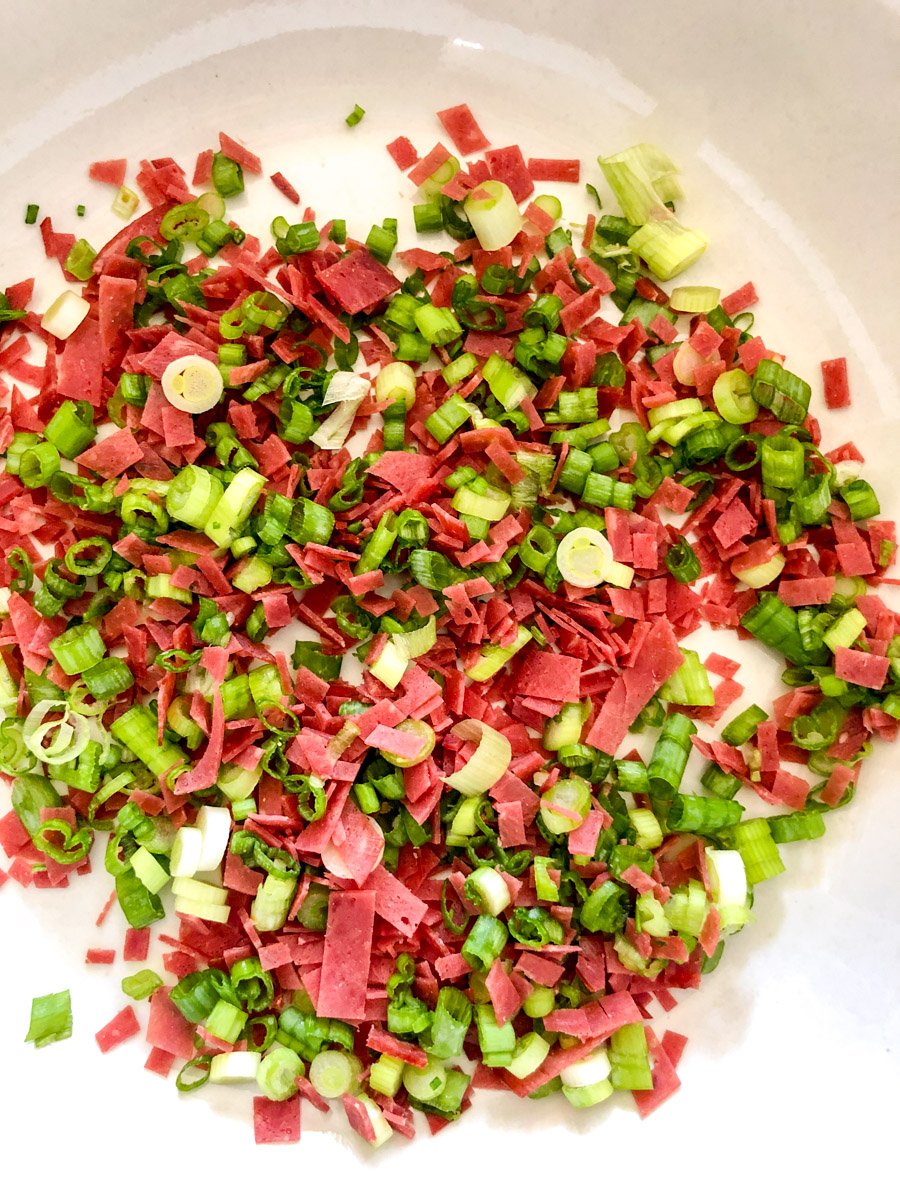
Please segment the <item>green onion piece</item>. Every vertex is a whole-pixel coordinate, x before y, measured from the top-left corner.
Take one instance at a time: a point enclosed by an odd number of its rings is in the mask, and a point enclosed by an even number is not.
[[[155,775],[161,778],[165,777],[172,768],[184,764],[186,760],[182,752],[168,742],[158,743],[156,718],[145,708],[136,705],[111,724],[110,732],[121,742]]]
[[[216,191],[221,197],[226,198],[239,194],[244,190],[243,170],[240,165],[223,153],[217,152],[213,155],[212,172],[212,183]]]
[[[420,233],[427,232],[440,232],[443,228],[443,211],[439,200],[435,199],[413,206],[413,214],[416,231]]]
[[[487,971],[502,951],[509,937],[508,930],[501,920],[488,914],[482,914],[475,921],[461,949],[462,955],[472,968],[476,970]]]
[[[762,359],[754,372],[751,391],[753,399],[761,406],[770,410],[778,419],[787,424],[802,425],[806,417],[811,395],[810,385],[788,371],[779,363],[772,359]]]
[[[148,998],[163,986],[163,981],[155,971],[148,969],[144,969],[122,979],[121,985],[123,993],[132,999],[140,1001]]]
[[[767,719],[767,713],[756,704],[752,704],[727,724],[722,731],[722,740],[735,747],[742,746],[754,736],[759,725]]]
[[[629,821],[635,831],[635,844],[642,849],[654,849],[661,845],[663,838],[663,833],[659,821],[651,809],[636,808],[629,811]]]
[[[734,825],[740,821],[744,809],[737,801],[711,796],[707,797],[680,793],[673,798],[666,815],[666,823],[669,829],[681,832],[710,833]]]
[[[38,1049],[53,1042],[65,1040],[71,1036],[73,1027],[70,992],[66,990],[62,992],[36,997],[32,1000],[30,1024],[25,1041],[33,1043]]]
[[[345,121],[348,127],[353,127],[361,122],[365,114],[365,110],[357,102],[351,112],[346,116]]]
[[[509,411],[517,409],[524,399],[535,397],[537,389],[527,376],[496,353],[490,356],[483,366],[483,376],[493,396],[503,408]]]
[[[651,1074],[645,1027],[639,1022],[619,1028],[611,1035],[608,1054],[611,1070],[609,1080],[615,1090],[652,1090],[653,1083]]]
[[[740,790],[742,785],[741,780],[729,774],[716,764],[711,762],[706,767],[701,776],[701,784],[712,795],[722,799],[731,800]]]
[[[874,490],[868,482],[862,479],[854,479],[847,482],[840,490],[840,495],[850,511],[851,519],[855,521],[864,520],[878,516],[880,512],[880,505]]]
[[[804,477],[791,494],[792,512],[795,518],[803,525],[816,525],[824,522],[832,497],[829,476],[824,474]]]
[[[438,993],[438,1001],[435,1007],[427,1053],[437,1058],[454,1058],[462,1054],[463,1044],[472,1021],[472,1006],[464,993],[456,988],[442,988]]]
[[[625,926],[628,900],[626,890],[613,880],[608,879],[590,893],[582,906],[579,916],[580,922],[584,929],[592,933],[602,932],[611,934],[621,931]]]
[[[39,205],[30,202],[27,206],[24,220],[27,225],[31,225],[35,224],[39,213]]]
[[[79,280],[84,281],[88,280],[92,274],[94,261],[98,254],[84,238],[76,241],[69,252],[65,262],[65,271]]]
[[[221,1040],[234,1044],[240,1036],[246,1020],[246,1015],[240,1008],[224,999],[219,999],[206,1020],[205,1027],[211,1035]]]
[[[461,336],[463,331],[451,308],[439,308],[429,303],[417,306],[414,315],[415,323],[421,335],[433,345],[443,346],[455,340]]]
[[[667,702],[694,706],[711,706],[716,702],[706,669],[696,652],[689,649],[682,649],[684,661],[659,691],[659,696]]]
[[[764,644],[778,651],[789,661],[798,665],[804,665],[814,660],[804,647],[800,635],[797,612],[784,604],[775,593],[764,593],[755,605],[741,619],[741,624]]]
[[[752,886],[782,873],[785,869],[774,840],[767,820],[763,818],[756,818],[736,825],[731,832],[731,838],[734,846],[740,853],[746,869],[748,884]]]
[[[357,1090],[359,1075],[361,1069],[359,1061],[351,1054],[338,1050],[322,1050],[314,1057],[309,1068],[309,1080],[318,1094],[327,1099],[335,1099],[345,1094]]]
[[[472,1019],[472,1007],[464,993],[453,987],[442,987],[439,993],[431,1028],[428,1048],[429,1054],[440,1059],[453,1058],[462,1053],[464,1041]]]
[[[652,274],[663,280],[668,280],[684,271],[701,257],[708,245],[707,239],[697,231],[686,228],[672,217],[662,220],[649,220],[628,239],[628,246],[645,261]]]
[[[387,264],[390,260],[396,247],[398,238],[396,228],[391,226],[386,218],[382,225],[373,225],[366,240],[366,247],[372,255],[382,263]]]
[[[264,1056],[258,1066],[256,1077],[257,1085],[264,1096],[273,1101],[281,1101],[288,1100],[296,1094],[297,1088],[296,1080],[305,1074],[305,1065],[297,1052],[286,1045],[276,1043]]]
[[[138,929],[143,928],[164,917],[165,913],[161,902],[138,878],[132,870],[128,869],[115,876],[115,886],[118,902],[127,921],[131,927]]]
[[[76,675],[97,665],[104,658],[105,644],[99,630],[90,625],[77,625],[68,629],[49,643],[50,649],[63,671],[69,675]]]
[[[173,519],[197,529],[204,528],[223,495],[224,487],[218,478],[205,468],[189,465],[181,470],[170,484],[165,497],[166,510]]]
[[[249,467],[244,467],[234,476],[213,510],[204,527],[204,531],[218,547],[225,547],[231,543],[247,521],[266,482],[265,477]]]
[[[55,446],[48,442],[39,442],[33,446],[25,450],[21,457],[19,465],[19,475],[22,481],[27,487],[32,489],[45,486],[60,469],[60,455]]]
[[[823,635],[823,642],[833,653],[840,647],[850,648],[866,628],[866,619],[858,608],[854,607],[845,612],[834,621]]]
[[[695,581],[700,575],[701,569],[699,560],[695,552],[686,539],[682,536],[671,546],[666,555],[665,560],[666,567],[670,573],[678,582],[687,584]]]
[[[713,387],[713,401],[718,412],[725,421],[735,425],[744,425],[754,420],[758,414],[759,407],[751,392],[751,378],[745,371],[738,368],[723,373],[716,378]]]
[[[440,445],[444,445],[469,419],[470,415],[468,404],[459,397],[454,395],[445,400],[425,421],[425,428]]]
[[[822,813],[818,811],[801,811],[770,818],[768,820],[770,832],[775,843],[780,844],[803,840],[811,840],[821,838],[825,832],[825,823]]]
[[[383,1053],[370,1069],[368,1084],[370,1090],[389,1097],[394,1097],[400,1089],[406,1064],[401,1060]]]
[[[286,922],[297,887],[296,878],[280,879],[273,874],[268,874],[251,904],[251,919],[258,930],[271,932],[281,929]]]
[[[493,1067],[507,1067],[511,1061],[516,1045],[516,1036],[512,1022],[508,1021],[502,1025],[498,1024],[493,1007],[489,1004],[478,1004],[475,1008],[475,1017],[479,1046],[485,1065]]]

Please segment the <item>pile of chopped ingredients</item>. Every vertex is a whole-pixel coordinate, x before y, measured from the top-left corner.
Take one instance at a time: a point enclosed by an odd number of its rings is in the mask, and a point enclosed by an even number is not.
[[[200,154],[191,184],[171,157],[142,162],[136,182],[150,206],[98,251],[42,222],[43,241],[71,284],[42,316],[29,310],[31,280],[6,289],[0,318],[2,562],[0,771],[12,782],[12,811],[0,821],[0,837],[18,884],[55,888],[88,871],[96,839],[128,925],[125,961],[146,961],[151,927],[174,910],[181,930],[158,934],[171,984],[145,966],[121,983],[130,1000],[149,1000],[150,1069],[165,1075],[178,1063],[177,1088],[253,1081],[257,1140],[297,1140],[302,1100],[322,1110],[339,1100],[353,1129],[373,1146],[414,1132],[413,1109],[436,1131],[461,1113],[479,1086],[592,1107],[624,1089],[647,1115],[675,1090],[683,1038],[647,1023],[718,964],[726,937],[749,921],[754,886],[782,872],[781,844],[823,835],[828,812],[849,802],[873,737],[894,738],[900,716],[900,620],[873,591],[895,558],[895,537],[849,443],[823,454],[809,389],[750,328],[754,288],[660,287],[704,252],[705,239],[676,220],[677,170],[661,151],[642,144],[599,162],[623,216],[599,208],[581,225],[563,224],[559,199],[533,195],[535,180],[578,182],[578,160],[524,159],[518,147],[492,149],[463,105],[438,115],[466,165],[440,144],[421,158],[405,137],[387,148],[421,193],[416,230],[452,237],[397,252],[397,222],[387,219],[357,242],[341,220],[275,218],[269,250],[227,218],[225,205],[260,159],[223,133],[220,151]],[[735,661],[680,646],[701,625],[736,631],[769,647],[787,688],[771,707],[732,711],[742,691]],[[69,994],[37,999],[29,1038],[41,1045],[71,1032]],[[91,174],[117,188],[115,211],[132,217],[138,203],[119,161],[93,164]],[[105,1051],[141,1029],[130,1004],[96,1038]],[[844,359],[823,363],[826,403],[849,404]],[[694,791],[682,786],[692,749],[707,762]],[[783,813],[749,817],[740,799],[752,793]],[[43,366],[26,361],[32,336],[47,347]],[[281,174],[271,177],[290,203],[301,199]]]

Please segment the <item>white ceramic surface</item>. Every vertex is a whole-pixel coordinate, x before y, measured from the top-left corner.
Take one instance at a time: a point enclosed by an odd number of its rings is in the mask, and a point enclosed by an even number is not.
[[[151,5],[55,0],[6,0],[0,53],[4,91],[0,139],[0,285],[32,273],[41,256],[38,234],[21,223],[28,200],[98,244],[113,227],[106,190],[85,180],[85,165],[94,158],[173,155],[186,164],[224,128],[262,154],[267,171],[283,170],[321,216],[344,215],[363,234],[373,218],[408,212],[412,192],[384,153],[383,143],[404,132],[422,149],[439,138],[434,110],[467,99],[496,145],[520,141],[528,154],[582,156],[586,179],[599,181],[593,158],[640,140],[657,140],[684,168],[687,219],[709,233],[713,248],[687,279],[732,288],[752,276],[762,297],[757,328],[819,392],[818,360],[843,354],[849,358],[855,406],[825,426],[828,441],[857,440],[888,515],[900,515],[900,408],[896,364],[900,13],[894,0],[721,3],[482,3],[252,3],[158,0]],[[101,873],[68,892],[25,894],[9,883],[0,895],[3,947],[0,1011],[5,1182],[29,1179],[29,1195],[58,1195],[81,1176],[95,1196],[181,1194],[392,1195],[413,1189],[439,1196],[526,1188],[535,1194],[664,1190],[674,1197],[708,1193],[786,1196],[798,1185],[822,1198],[878,1186],[892,1194],[900,1031],[900,925],[898,921],[896,748],[879,747],[864,770],[860,798],[833,818],[825,841],[786,849],[787,875],[758,889],[754,924],[729,946],[719,971],[673,1013],[672,1026],[690,1035],[679,1094],[644,1124],[621,1098],[594,1112],[575,1114],[558,1097],[535,1105],[484,1093],[458,1127],[371,1155],[306,1109],[300,1147],[254,1148],[248,1091],[210,1088],[189,1099],[141,1068],[146,1048],[136,1040],[101,1058],[91,1036],[125,1002],[117,985],[126,968],[83,966],[88,945],[120,946],[122,925],[115,912],[98,931],[90,923],[108,886]],[[22,1044],[31,996],[69,986],[74,996],[75,1037],[38,1053]],[[267,181],[234,207],[243,224],[260,232],[283,205]],[[357,100],[368,110],[363,125],[349,132],[342,119]],[[45,297],[60,282],[45,269]],[[72,211],[83,200],[89,209],[82,223]]]

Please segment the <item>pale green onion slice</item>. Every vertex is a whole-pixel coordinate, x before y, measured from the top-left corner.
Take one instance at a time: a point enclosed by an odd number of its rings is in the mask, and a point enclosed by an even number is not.
[[[212,220],[222,220],[225,215],[226,208],[224,200],[218,192],[212,191],[202,193],[197,199],[196,206],[206,212]]]
[[[563,1085],[562,1090],[563,1095],[573,1108],[589,1108],[606,1100],[614,1093],[613,1085],[609,1080],[605,1080],[591,1086],[582,1088],[575,1088]]]
[[[309,1080],[316,1092],[325,1099],[335,1099],[356,1089],[361,1064],[354,1056],[338,1050],[323,1050],[313,1058],[309,1068]]]
[[[525,1079],[541,1066],[549,1053],[551,1045],[537,1032],[531,1032],[518,1039],[516,1045],[511,1062],[505,1068],[509,1073],[520,1079]]]
[[[123,220],[129,220],[138,208],[140,200],[136,192],[123,184],[118,190],[111,205],[112,213]]]
[[[512,757],[512,748],[509,741],[503,734],[477,719],[467,719],[454,726],[452,732],[462,740],[477,743],[475,752],[463,767],[445,778],[445,784],[467,796],[476,796],[486,792],[497,783],[507,770]]]
[[[858,608],[854,607],[848,610],[835,620],[823,636],[823,640],[830,650],[835,653],[838,647],[850,648],[866,627],[866,619]]]
[[[90,304],[79,295],[69,289],[61,293],[47,308],[41,320],[41,328],[62,341],[67,339],[81,324],[90,311]]]
[[[210,1083],[228,1084],[232,1083],[255,1082],[262,1054],[255,1051],[231,1051],[215,1055],[211,1060],[208,1078]]]
[[[232,763],[224,766],[220,771],[216,785],[221,792],[232,802],[245,800],[251,796],[262,776],[262,767],[258,767],[251,771],[236,764]]]
[[[250,916],[258,931],[273,932],[282,928],[287,919],[297,886],[296,878],[280,879],[273,875],[267,876],[252,902]]]
[[[781,574],[786,562],[784,555],[776,552],[769,561],[741,570],[733,569],[734,575],[742,582],[748,586],[757,589],[764,587],[771,583]]]
[[[175,896],[186,900],[209,904],[225,904],[228,899],[227,889],[194,878],[177,876],[173,879],[172,891]]]
[[[759,411],[759,405],[751,395],[752,383],[751,377],[740,367],[720,374],[713,384],[713,401],[722,418],[729,423],[740,425],[749,423],[755,419]]]
[[[420,739],[420,748],[414,756],[406,757],[384,750],[380,750],[381,756],[393,765],[406,769],[425,761],[433,752],[436,740],[434,729],[424,721],[408,718],[400,722],[397,728],[398,732],[412,734]]]
[[[163,372],[161,383],[166,398],[172,406],[183,412],[194,415],[208,412],[221,400],[224,389],[224,380],[217,364],[199,355],[185,355],[171,362]]]
[[[391,639],[395,646],[411,660],[429,652],[435,645],[437,638],[437,629],[435,616],[431,616],[423,627],[418,629],[405,632],[392,634]]]
[[[567,746],[577,745],[580,741],[583,727],[590,713],[590,701],[565,703],[558,715],[549,719],[545,724],[542,739],[542,743],[545,749],[555,751]]]
[[[384,365],[375,379],[375,397],[380,402],[391,402],[404,401],[409,409],[415,399],[416,383],[415,372],[407,362],[394,361]]]
[[[598,159],[599,165],[627,220],[633,224],[642,225],[654,216],[663,214],[666,202],[681,198],[682,193],[677,181],[677,166],[653,144],[644,143],[633,146],[617,154]]]
[[[474,191],[467,196],[463,206],[466,215],[482,248],[489,251],[497,250],[509,245],[521,230],[522,220],[518,206],[508,186],[501,181],[489,179],[478,185]]]
[[[37,703],[25,719],[22,729],[24,746],[41,762],[58,765],[71,761],[79,756],[91,740],[91,723],[85,716],[71,711],[65,700],[44,700]],[[49,715],[56,710],[62,710],[59,716]]]
[[[650,409],[648,413],[649,423],[652,428],[668,420],[678,419],[697,414],[704,412],[702,402],[696,397],[687,397]]]
[[[515,638],[508,646],[490,645],[484,648],[475,663],[464,671],[470,679],[477,681],[484,681],[496,674],[516,653],[532,640],[532,633],[523,626],[519,626]]]
[[[218,867],[224,858],[231,833],[231,815],[228,809],[204,804],[200,809],[194,826],[201,831],[203,841],[198,871],[211,871]]]
[[[368,670],[388,688],[395,689],[402,678],[410,662],[410,656],[405,645],[391,638],[385,644],[375,661],[368,665]]]
[[[664,281],[670,279],[684,271],[701,257],[708,245],[708,240],[696,231],[686,228],[672,217],[659,220],[650,220],[628,239],[628,246],[646,262],[652,274]]]
[[[408,1064],[403,1070],[403,1084],[408,1094],[416,1100],[426,1103],[433,1100],[440,1095],[446,1085],[447,1077],[447,1068],[438,1059],[430,1058],[426,1067],[418,1067]]]
[[[567,583],[580,588],[595,588],[603,582],[613,561],[612,547],[604,535],[592,527],[584,526],[570,531],[560,542],[556,554],[556,564],[562,577]]]
[[[674,287],[670,297],[669,307],[677,312],[688,313],[708,313],[718,306],[720,298],[720,289],[712,286],[694,285]]]
[[[451,181],[460,169],[460,162],[456,156],[450,155],[433,173],[424,180],[420,186],[420,190],[425,197],[431,198],[439,195],[443,187]]]
[[[231,914],[231,910],[229,906],[179,898],[175,909],[181,915],[192,916],[204,921],[212,923],[228,924]]]
[[[633,581],[634,575],[634,568],[624,564],[613,561],[606,570],[606,581],[609,585],[626,589],[630,587]]]
[[[739,850],[715,850],[708,847],[705,851],[712,898],[718,909],[723,928],[734,930],[744,925],[749,918],[748,899],[748,884],[745,864]]]
[[[465,894],[481,911],[496,917],[511,904],[511,895],[509,887],[502,875],[495,868],[484,866],[475,869],[467,878],[465,884]]]
[[[192,877],[200,868],[200,864],[203,848],[203,835],[200,830],[192,826],[183,826],[176,833],[173,842],[170,860],[170,870],[172,875],[178,877]]]
[[[238,471],[228,485],[212,512],[204,528],[206,534],[220,549],[230,545],[251,514],[266,482],[265,477],[251,468],[245,467]]]
[[[540,797],[540,809],[543,822],[548,831],[555,836],[569,833],[580,827],[590,809],[591,803],[591,791],[589,785],[578,776],[573,776],[557,783]]]
[[[129,860],[130,866],[141,883],[154,895],[158,894],[170,879],[168,872],[164,869],[155,856],[145,846],[139,846]]]
[[[477,517],[490,522],[498,521],[509,511],[511,496],[500,488],[486,484],[481,492],[464,485],[458,488],[451,501],[451,505],[459,514]]]
[[[322,449],[337,450],[342,448],[349,434],[358,408],[368,394],[370,387],[369,381],[353,372],[347,371],[337,371],[332,375],[322,401],[324,406],[335,406],[334,410],[311,435],[310,440]]]
[[[583,1059],[565,1068],[560,1075],[561,1082],[567,1087],[578,1088],[591,1087],[608,1079],[612,1068],[606,1051],[603,1047],[599,1047]]]
[[[393,1130],[376,1102],[370,1096],[362,1095],[357,1097],[366,1109],[373,1130],[374,1138],[371,1144],[373,1148],[378,1149],[393,1136]]]
[[[541,209],[545,212],[555,221],[559,221],[562,215],[562,203],[557,197],[549,194],[542,194],[534,198],[532,202],[535,206]]]

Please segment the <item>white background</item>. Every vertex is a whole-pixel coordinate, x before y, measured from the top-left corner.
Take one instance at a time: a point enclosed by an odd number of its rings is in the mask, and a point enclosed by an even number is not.
[[[4,89],[0,152],[0,286],[32,273],[42,256],[37,231],[21,224],[26,201],[98,245],[115,229],[107,190],[86,181],[86,163],[99,158],[174,156],[188,167],[223,127],[263,156],[266,172],[283,171],[322,218],[345,215],[358,236],[382,216],[407,214],[412,195],[382,146],[403,132],[424,152],[442,135],[432,112],[467,99],[496,145],[519,141],[528,155],[581,155],[587,180],[600,182],[593,158],[640,140],[656,140],[684,167],[684,219],[710,234],[713,248],[688,279],[734,288],[752,276],[762,297],[756,330],[819,390],[817,362],[847,354],[855,407],[826,424],[826,442],[857,440],[888,515],[900,514],[897,371],[900,17],[893,3],[597,3],[218,3],[160,0],[152,5],[7,0],[0,56]],[[124,1004],[117,981],[133,967],[84,967],[88,945],[121,946],[122,925],[116,912],[96,931],[91,922],[108,888],[101,872],[67,892],[25,894],[10,882],[0,895],[4,953],[0,1003],[6,1185],[27,1178],[31,1195],[47,1195],[83,1176],[97,1197],[189,1192],[362,1191],[373,1198],[421,1188],[436,1196],[527,1186],[542,1195],[580,1187],[594,1191],[788,1195],[797,1185],[824,1198],[888,1182],[894,1158],[900,1042],[896,747],[880,747],[864,770],[860,798],[831,819],[825,841],[786,849],[787,875],[758,889],[753,925],[728,947],[720,970],[677,1008],[672,1024],[690,1036],[679,1095],[643,1124],[624,1099],[579,1115],[556,1098],[537,1104],[482,1093],[463,1122],[436,1138],[390,1145],[376,1157],[305,1110],[302,1145],[259,1149],[253,1145],[250,1092],[207,1089],[188,1099],[140,1068],[147,1048],[136,1040],[101,1058],[91,1035]],[[31,996],[68,987],[74,995],[75,1037],[40,1052],[23,1045]],[[285,204],[266,181],[232,209],[246,227],[261,232]],[[773,661],[757,658],[762,677],[752,695],[773,692]],[[349,132],[342,119],[357,101],[369,111],[362,125]],[[566,214],[578,220],[584,207],[567,196]],[[59,274],[46,270],[48,294],[61,285]],[[82,223],[72,213],[80,201],[90,210]]]

